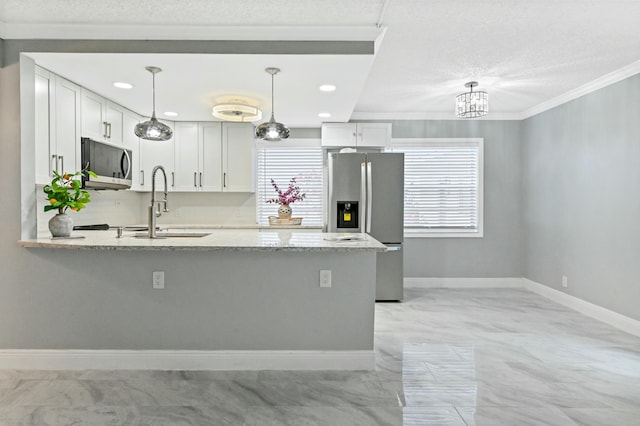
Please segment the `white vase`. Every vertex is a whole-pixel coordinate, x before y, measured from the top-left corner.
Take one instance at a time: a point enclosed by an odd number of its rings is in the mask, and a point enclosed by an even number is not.
[[[69,237],[73,229],[73,219],[68,215],[64,213],[58,213],[48,222],[48,226],[51,233],[53,237]]]
[[[287,204],[283,204],[279,206],[278,211],[278,218],[281,219],[290,219],[292,215],[292,211],[291,207]]]

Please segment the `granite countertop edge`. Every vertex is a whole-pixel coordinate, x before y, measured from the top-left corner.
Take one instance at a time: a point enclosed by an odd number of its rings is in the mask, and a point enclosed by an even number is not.
[[[349,234],[355,236],[353,240],[335,241],[339,237],[344,237],[348,234],[343,234],[296,232],[289,229],[260,232],[255,229],[229,229],[213,230],[208,236],[188,238],[175,238],[157,239],[135,238],[133,234],[125,234],[123,238],[115,238],[115,232],[107,231],[80,231],[71,235],[82,238],[54,239],[44,237],[17,241],[22,247],[33,248],[91,250],[161,251],[236,251],[240,252],[253,251],[278,252],[379,252],[386,251],[386,246],[366,234]]]

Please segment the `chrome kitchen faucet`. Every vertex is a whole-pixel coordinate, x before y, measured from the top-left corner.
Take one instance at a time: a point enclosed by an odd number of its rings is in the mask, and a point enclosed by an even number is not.
[[[149,238],[158,238],[156,231],[156,219],[160,216],[162,212],[169,212],[167,205],[168,190],[166,173],[162,165],[158,165],[153,168],[151,180],[152,185],[151,194],[151,202],[148,208],[149,224],[148,234]],[[164,177],[164,200],[156,201],[155,196],[156,191],[155,186],[155,178],[157,170],[161,170]],[[165,206],[161,212],[160,208],[161,202]]]

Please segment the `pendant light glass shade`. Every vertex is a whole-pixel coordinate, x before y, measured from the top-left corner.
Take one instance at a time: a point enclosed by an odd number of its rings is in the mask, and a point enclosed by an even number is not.
[[[165,141],[171,139],[173,133],[171,128],[167,125],[157,120],[155,109],[155,74],[162,71],[160,68],[152,66],[148,66],[144,68],[153,74],[153,110],[150,120],[140,123],[135,126],[134,132],[137,137],[147,140],[158,141]]]
[[[472,89],[478,85],[474,80],[465,84],[465,87],[470,88],[470,92],[463,93],[456,96],[456,115],[460,118],[474,118],[483,116],[488,113],[488,96],[487,92],[481,91],[474,92]]]
[[[278,141],[289,138],[290,132],[289,128],[285,125],[276,121],[274,117],[274,75],[281,71],[279,68],[273,68],[271,67],[264,70],[271,75],[272,83],[272,100],[271,117],[269,121],[261,124],[255,128],[255,134],[256,138],[268,141]]]

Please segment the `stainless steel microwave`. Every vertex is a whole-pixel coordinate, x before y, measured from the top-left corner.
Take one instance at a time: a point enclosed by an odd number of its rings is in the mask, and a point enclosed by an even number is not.
[[[102,189],[126,189],[131,187],[132,183],[132,151],[121,147],[83,137],[81,140],[81,160],[82,168],[90,170],[97,174],[97,178],[89,176],[83,177],[83,187],[87,188]]]

